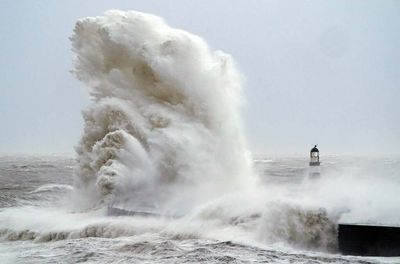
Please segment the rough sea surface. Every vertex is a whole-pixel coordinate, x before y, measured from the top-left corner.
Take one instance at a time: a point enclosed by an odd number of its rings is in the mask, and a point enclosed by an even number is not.
[[[252,157],[246,143],[241,116],[243,78],[230,55],[211,49],[203,39],[184,30],[172,28],[161,17],[134,11],[109,10],[101,16],[79,19],[70,38],[74,55],[74,75],[88,87],[92,103],[83,111],[84,129],[76,148],[75,159],[59,156],[0,156],[0,263],[299,263],[400,263],[400,258],[366,258],[342,256],[338,252],[337,229],[338,223],[400,224],[399,213],[400,166],[398,159],[322,156],[322,167],[309,169],[307,158]],[[137,214],[123,217],[111,212],[129,211]]]
[[[221,202],[213,211],[210,206],[184,216],[157,215],[153,216],[106,216],[104,208],[81,211],[74,211],[75,201],[72,178],[75,161],[71,158],[60,156],[1,156],[0,163],[0,263],[212,263],[400,263],[400,258],[382,258],[343,256],[337,251],[335,244],[335,229],[332,223],[357,221],[387,223],[397,223],[399,195],[400,160],[386,158],[324,157],[319,177],[311,176],[306,158],[260,157],[255,158],[255,166],[261,179],[260,188],[265,191],[265,196],[254,196],[265,201],[253,201],[266,207],[258,212],[250,212],[240,208],[242,203]],[[311,200],[312,206],[304,207]],[[233,209],[237,215],[229,214]]]

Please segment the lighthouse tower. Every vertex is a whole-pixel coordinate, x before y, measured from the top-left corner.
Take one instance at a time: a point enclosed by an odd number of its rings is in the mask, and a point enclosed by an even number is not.
[[[320,177],[320,169],[319,165],[320,165],[319,155],[319,151],[316,144],[311,150],[310,153],[310,158],[309,167],[310,165],[309,172],[309,176],[314,179]]]
[[[310,160],[309,165],[312,166],[319,166],[320,164],[319,155],[319,151],[317,147],[317,145],[316,145],[311,149],[310,154]]]

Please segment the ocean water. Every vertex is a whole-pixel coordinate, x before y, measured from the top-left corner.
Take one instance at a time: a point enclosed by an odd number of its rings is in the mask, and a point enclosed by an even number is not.
[[[74,201],[73,168],[76,163],[72,158],[57,156],[2,156],[0,160],[0,263],[223,263],[400,263],[400,258],[384,258],[341,256],[335,246],[336,232],[331,224],[357,218],[364,222],[396,222],[399,210],[395,200],[388,204],[391,189],[398,192],[400,167],[400,159],[342,157],[338,156],[324,157],[319,177],[311,176],[306,158],[271,157],[258,158],[254,160],[255,167],[261,178],[260,187],[268,196],[262,202],[240,197],[229,197],[211,206],[195,209],[184,216],[172,217],[168,215],[140,216],[107,216],[103,208],[75,211]],[[359,180],[359,191],[366,194],[360,198],[352,181]],[[335,184],[347,181],[346,189],[339,190]],[[305,206],[304,202],[312,198],[317,200],[311,206]],[[323,201],[318,193],[317,188],[326,193]],[[365,207],[352,211],[353,203]],[[246,200],[247,206],[241,209],[241,200]],[[260,195],[254,195],[251,199],[262,199]],[[359,211],[368,212],[362,217]],[[343,212],[339,217],[334,213]],[[387,184],[387,188],[379,189]]]
[[[243,78],[230,55],[210,49],[203,39],[186,31],[170,27],[162,18],[141,12],[110,10],[103,15],[78,20],[71,38],[75,76],[88,87],[91,103],[83,112],[84,127],[80,141],[76,145],[74,159],[58,156],[2,156],[0,160],[0,263],[194,263],[371,263],[400,262],[398,258],[368,258],[344,257],[338,254],[337,223],[399,224],[400,205],[399,200],[399,159],[323,156],[323,165],[311,172],[306,157],[252,157],[246,143],[241,118]],[[108,207],[140,213],[134,216],[117,216],[108,214]]]

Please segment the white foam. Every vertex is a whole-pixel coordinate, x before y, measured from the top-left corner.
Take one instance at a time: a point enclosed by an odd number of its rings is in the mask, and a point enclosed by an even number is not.
[[[93,103],[84,111],[85,129],[80,142],[76,149],[78,156],[78,165],[75,171],[75,184],[78,194],[77,202],[87,207],[91,207],[106,203],[121,203],[131,207],[144,205],[162,209],[186,211],[194,205],[219,196],[224,193],[243,190],[254,184],[251,162],[244,140],[239,110],[241,102],[242,77],[238,72],[230,56],[220,51],[211,51],[202,39],[185,31],[171,28],[160,17],[132,11],[126,12],[113,10],[106,12],[103,16],[86,18],[78,21],[71,39],[76,56],[75,63],[75,75],[90,88]]]

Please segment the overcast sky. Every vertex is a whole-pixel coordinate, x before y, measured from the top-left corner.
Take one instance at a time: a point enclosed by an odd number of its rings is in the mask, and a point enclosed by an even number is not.
[[[89,102],[87,91],[69,72],[72,68],[69,37],[78,18],[99,15],[109,9],[134,10],[152,13],[162,17],[172,26],[184,29],[200,36],[208,42],[212,49],[219,49],[231,54],[246,77],[245,94],[246,105],[243,110],[244,126],[250,148],[255,154],[280,154],[307,153],[313,144],[319,144],[322,153],[379,155],[384,154],[400,154],[400,1],[230,1],[205,0],[199,1],[174,0],[144,1],[30,1],[0,0],[0,153],[72,153],[83,129],[83,123],[80,112]]]

